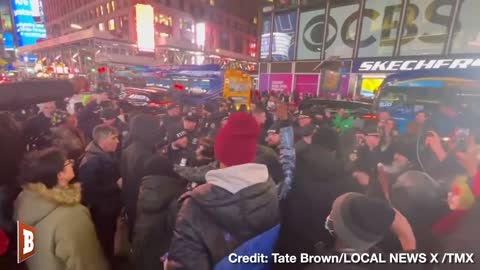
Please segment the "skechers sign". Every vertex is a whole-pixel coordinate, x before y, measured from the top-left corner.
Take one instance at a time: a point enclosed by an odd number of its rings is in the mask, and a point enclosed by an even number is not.
[[[43,10],[41,2],[43,0],[12,0],[12,6],[18,39],[19,46],[25,46],[32,45],[37,43],[38,39],[46,39],[46,30],[43,21]]]
[[[356,60],[353,64],[353,72],[365,73],[369,72],[386,73],[404,71],[421,70],[444,69],[463,69],[480,68],[480,58],[460,58],[456,59],[446,58],[440,59],[419,59],[411,60],[413,59],[403,60]]]

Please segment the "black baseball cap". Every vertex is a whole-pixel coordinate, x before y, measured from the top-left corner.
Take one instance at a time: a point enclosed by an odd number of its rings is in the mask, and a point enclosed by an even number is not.
[[[198,122],[199,120],[198,114],[197,116],[194,112],[189,112],[184,115],[185,120],[191,121],[194,122]]]
[[[171,143],[176,141],[177,140],[187,136],[188,135],[186,131],[182,128],[181,127],[177,127],[169,130],[168,135],[168,142]]]
[[[277,123],[275,123],[267,130],[267,134],[280,134],[280,125]]]

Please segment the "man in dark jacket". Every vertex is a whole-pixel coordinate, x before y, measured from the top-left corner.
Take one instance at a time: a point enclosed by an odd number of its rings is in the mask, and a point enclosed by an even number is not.
[[[175,125],[179,125],[178,124],[181,120],[181,106],[175,103],[171,103],[167,108],[167,114],[162,118],[159,125],[165,129],[168,129]]]
[[[321,128],[314,135],[311,145],[296,155],[296,166],[292,189],[282,207],[282,226],[276,249],[282,254],[299,255],[303,253],[315,254],[315,243],[322,241],[327,246],[332,244],[333,238],[323,227],[325,220],[329,213],[333,202],[338,196],[346,192],[358,190],[356,185],[345,172],[343,164],[335,158],[335,150],[338,143],[337,135],[334,130],[327,128]],[[291,264],[275,265],[276,269],[300,269],[299,265]]]
[[[137,206],[138,192],[142,177],[144,176],[144,162],[154,154],[156,144],[163,140],[163,137],[160,131],[159,121],[156,117],[148,115],[140,114],[133,118],[130,124],[130,131],[129,135],[132,142],[122,152],[121,169],[121,173],[123,185],[122,190],[122,194],[128,217],[129,228],[132,230],[134,224]]]
[[[103,108],[99,105],[103,102],[108,100],[108,95],[105,93],[99,93],[96,97],[89,101],[89,103],[79,112],[77,116],[78,120],[78,127],[83,133],[87,142],[92,141],[92,132],[94,128],[98,125],[102,123],[100,117],[100,113]]]
[[[179,197],[186,189],[186,182],[182,179],[174,172],[172,163],[161,155],[157,154],[145,162],[145,174],[141,183],[138,201],[138,211],[133,241],[134,257],[134,261],[136,269],[147,270],[156,270],[163,269],[163,264],[160,258],[168,251],[174,227],[176,214],[178,210],[178,205],[177,201]]]
[[[255,159],[258,137],[260,133],[259,127],[254,118],[243,112],[231,114],[229,121],[224,128],[220,130],[215,142],[215,154],[221,169],[210,171],[206,176],[207,183],[198,187],[191,192],[184,195],[182,205],[177,218],[169,255],[167,269],[171,270],[184,269],[206,270],[213,269],[218,262],[228,255],[244,242],[274,227],[278,222],[278,204],[277,191],[273,182],[269,178],[267,169],[264,165],[252,164]]]
[[[120,211],[121,207],[120,189],[117,183],[120,177],[117,163],[115,162],[114,155],[119,143],[118,136],[118,131],[113,127],[106,125],[96,126],[93,132],[93,141],[87,146],[85,155],[79,167],[79,179],[82,184],[82,193],[83,203],[90,209],[93,221],[95,225],[101,245],[107,258],[112,258],[114,249],[114,237],[116,229],[116,221]]]
[[[38,115],[28,120],[24,128],[24,133],[25,139],[27,146],[29,152],[34,150],[43,148],[48,146],[48,139],[47,139],[50,134],[50,129],[52,126],[52,120],[53,114],[56,108],[54,102],[49,102],[40,105],[41,111]]]

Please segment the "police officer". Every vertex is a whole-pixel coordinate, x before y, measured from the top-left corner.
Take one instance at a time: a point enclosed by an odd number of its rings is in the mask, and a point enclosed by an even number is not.
[[[189,152],[193,155],[197,149],[198,143],[199,138],[201,137],[198,128],[199,119],[198,115],[192,112],[188,112],[183,118],[182,124],[182,128],[187,132],[187,135],[189,143],[187,148]]]
[[[188,166],[192,161],[192,156],[188,153],[187,149],[188,145],[188,135],[186,131],[182,128],[175,127],[168,130],[168,138],[169,144],[163,147],[160,151],[160,153],[170,160],[174,165],[184,166]]]
[[[302,139],[303,138],[304,128],[312,124],[313,123],[313,119],[310,111],[305,109],[299,111],[297,119],[297,124],[294,129],[294,137],[295,143]]]
[[[275,122],[267,131],[267,136],[265,139],[266,142],[268,146],[274,150],[275,150],[275,152],[279,153],[279,149],[281,140],[280,135],[280,126],[278,122]]]
[[[229,117],[229,113],[224,112],[220,112],[215,115],[214,116],[215,121],[212,125],[211,128],[212,126],[211,130],[208,135],[209,138],[215,138],[221,128],[225,126],[228,121]]]
[[[181,118],[181,107],[179,104],[173,103],[167,106],[167,114],[161,118],[160,126],[168,130],[169,129],[173,126],[178,124],[180,122]]]
[[[207,103],[203,108],[203,116],[200,122],[199,127],[199,131],[201,136],[207,136],[215,127],[215,119],[216,121],[214,114],[215,109],[213,105],[214,104]]]

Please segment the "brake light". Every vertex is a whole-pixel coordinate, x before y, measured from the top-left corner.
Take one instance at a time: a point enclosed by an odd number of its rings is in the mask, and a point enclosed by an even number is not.
[[[185,90],[185,86],[179,84],[175,84],[174,87],[176,90],[180,91],[184,91]]]
[[[362,119],[369,120],[377,120],[378,118],[379,117],[375,114],[365,114],[361,116]]]
[[[173,103],[169,101],[165,101],[163,102],[151,102],[150,101],[149,106],[154,107],[160,107],[167,106]]]

